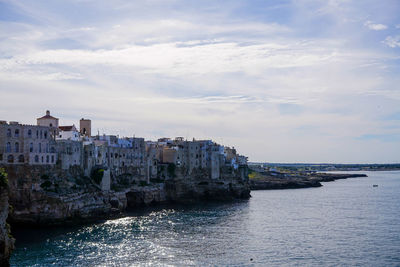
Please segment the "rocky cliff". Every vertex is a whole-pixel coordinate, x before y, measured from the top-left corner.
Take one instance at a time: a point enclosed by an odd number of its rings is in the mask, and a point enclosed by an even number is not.
[[[117,214],[126,207],[126,203],[125,196],[115,192],[103,192],[98,185],[88,177],[84,177],[80,169],[72,169],[68,171],[61,171],[54,168],[42,166],[9,166],[5,167],[8,174],[9,182],[9,200],[14,209],[10,214],[9,219],[11,223],[20,224],[34,224],[38,225],[55,224],[61,224],[78,222],[80,223],[109,217]]]
[[[0,186],[0,266],[9,266],[9,258],[12,251],[14,247],[14,240],[11,235],[10,231],[10,227],[6,221],[8,216],[9,210],[8,195],[7,188]]]
[[[149,184],[142,180],[138,180],[132,177],[120,179],[113,177],[112,191],[102,191],[100,185],[93,179],[84,175],[83,169],[73,168],[67,171],[58,169],[56,167],[20,165],[18,166],[4,166],[8,173],[10,191],[9,200],[14,209],[10,214],[9,219],[11,223],[20,224],[53,225],[71,223],[83,223],[89,221],[109,218],[118,215],[127,208],[134,208],[138,206],[169,202],[193,202],[203,200],[229,200],[237,198],[250,198],[250,189],[245,167],[238,170],[227,167],[222,169],[220,178],[211,180],[209,171],[202,169],[195,169],[189,176],[185,170],[177,168],[176,173],[163,179],[157,179]]]
[[[250,187],[246,171],[247,173],[246,167],[242,167],[236,170],[230,167],[221,168],[220,178],[211,180],[209,171],[204,169],[194,169],[190,175],[185,174],[184,171],[178,169],[175,177],[165,181],[166,189],[167,199],[174,202],[192,202],[202,200],[221,200],[248,199],[250,196]]]

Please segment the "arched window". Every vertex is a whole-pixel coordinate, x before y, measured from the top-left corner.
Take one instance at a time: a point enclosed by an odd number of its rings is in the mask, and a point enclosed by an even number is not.
[[[9,141],[6,145],[6,152],[9,153],[11,152],[11,144]]]
[[[15,129],[15,130],[14,134],[15,132],[14,136],[16,137],[19,137],[19,129]]]
[[[40,131],[36,130],[36,138],[39,138],[39,132]]]
[[[44,161],[44,157],[42,155],[41,160],[42,164]]]
[[[46,163],[49,163],[49,155],[47,155],[46,158]]]
[[[18,153],[19,151],[19,144],[17,141],[15,144],[15,152]]]
[[[47,131],[45,131],[44,134],[44,138],[47,139]]]
[[[34,160],[37,164],[39,161],[39,156],[37,155],[36,154]]]
[[[24,156],[23,155],[19,155],[18,160],[19,163],[23,163],[24,161]]]
[[[30,128],[28,131],[28,137],[31,138],[32,136],[32,131]]]
[[[49,145],[50,144],[46,143],[46,153],[50,152],[49,151]]]
[[[11,129],[7,129],[7,137],[11,137]]]
[[[40,131],[40,139],[44,138],[43,137],[43,133],[41,129]]]
[[[52,155],[51,158],[51,163],[54,163],[54,155]]]
[[[32,152],[33,152],[33,143],[30,143],[29,147],[29,151]]]
[[[9,155],[7,159],[8,163],[13,163],[14,162],[14,158],[13,155]]]
[[[42,151],[41,143],[39,143],[39,153],[43,152]]]

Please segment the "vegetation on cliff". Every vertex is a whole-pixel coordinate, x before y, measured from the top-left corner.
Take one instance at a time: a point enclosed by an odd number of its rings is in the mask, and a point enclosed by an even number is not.
[[[104,169],[99,168],[97,169],[93,169],[91,173],[91,178],[95,183],[99,185],[101,182],[104,175]]]
[[[8,183],[7,174],[3,168],[0,168],[0,189],[5,188],[9,187],[8,186]]]

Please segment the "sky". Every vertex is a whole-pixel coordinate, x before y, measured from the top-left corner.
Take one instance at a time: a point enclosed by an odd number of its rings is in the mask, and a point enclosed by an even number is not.
[[[79,125],[79,118],[92,119],[92,133],[142,137],[149,141],[162,137],[182,136],[189,139],[211,139],[221,144],[234,147],[251,161],[270,162],[400,163],[400,0],[373,1],[329,0],[289,0],[285,1],[249,0],[190,0],[104,1],[100,0],[38,1],[0,0],[0,120],[15,121],[31,125],[48,110],[59,119],[61,125]]]

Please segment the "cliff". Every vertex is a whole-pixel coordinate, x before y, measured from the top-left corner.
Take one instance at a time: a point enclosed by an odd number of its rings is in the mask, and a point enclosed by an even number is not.
[[[10,231],[10,227],[6,222],[8,215],[9,211],[8,194],[6,186],[2,186],[0,181],[0,266],[9,266],[9,258],[12,251],[14,247],[14,240],[11,235]]]
[[[67,171],[61,171],[55,168],[51,168],[47,166],[34,166],[20,165],[18,166],[6,166],[5,168],[8,173],[9,183],[9,200],[13,208],[9,219],[11,223],[20,224],[42,225],[51,224],[62,224],[79,222],[80,223],[105,218],[116,215],[126,207],[126,203],[119,193],[113,192],[103,192],[98,185],[88,177],[83,176],[82,172],[78,168]]]
[[[170,202],[192,202],[206,200],[230,200],[238,198],[250,198],[250,189],[245,168],[237,170],[230,168],[222,169],[220,179],[211,179],[208,170],[196,169],[189,176],[185,170],[177,168],[176,173],[165,174],[163,179],[155,179],[149,184],[138,177],[125,175],[117,177],[113,175],[111,179],[111,186],[114,190],[104,191],[95,179],[85,176],[83,170],[79,168],[72,168],[68,170],[60,170],[55,167],[43,166],[15,165],[17,166],[4,166],[9,175],[9,181],[10,191],[9,200],[14,210],[10,213],[9,221],[14,224],[47,225],[59,225],[73,223],[81,223],[118,216],[127,208],[134,208],[138,206]]]
[[[247,175],[247,167],[240,167],[237,171],[230,167],[221,168],[220,178],[216,179],[211,179],[208,170],[200,169],[194,169],[190,175],[185,174],[184,170],[178,169],[176,176],[171,179],[166,181],[166,192],[168,200],[175,202],[192,202],[201,200],[212,201],[214,200],[219,201],[223,200],[244,199],[250,198],[250,187]]]

